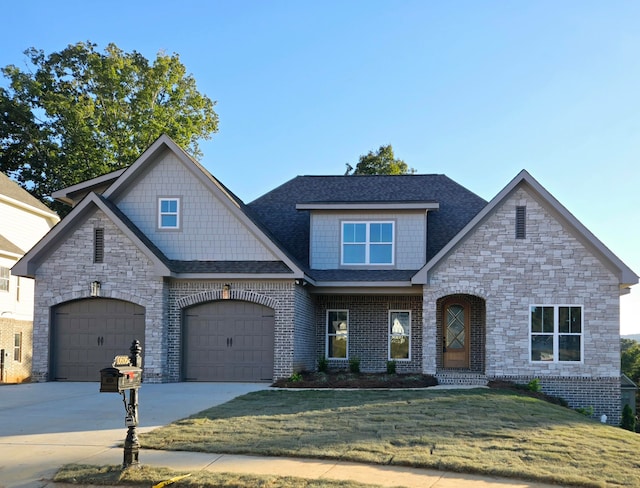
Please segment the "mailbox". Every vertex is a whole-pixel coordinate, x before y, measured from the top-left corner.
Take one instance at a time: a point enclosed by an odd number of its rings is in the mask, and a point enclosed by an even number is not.
[[[113,366],[111,367],[105,368],[100,371],[100,392],[110,392],[119,393],[129,389],[136,389],[141,386],[142,378],[142,368],[131,366]]]

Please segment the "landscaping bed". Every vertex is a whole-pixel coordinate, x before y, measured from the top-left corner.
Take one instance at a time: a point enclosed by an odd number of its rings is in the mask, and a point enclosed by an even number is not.
[[[271,386],[282,388],[347,388],[351,389],[374,388],[423,388],[435,386],[439,383],[436,378],[430,375],[415,374],[354,373],[343,371],[335,371],[331,372],[305,372],[297,373],[288,378],[278,380]]]

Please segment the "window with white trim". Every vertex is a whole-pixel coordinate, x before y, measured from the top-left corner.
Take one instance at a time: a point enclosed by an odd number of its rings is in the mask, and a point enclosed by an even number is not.
[[[158,229],[180,229],[180,198],[158,198]]]
[[[394,264],[394,222],[384,221],[369,222],[353,221],[343,221],[342,227],[341,265],[390,265]]]
[[[391,310],[389,312],[389,360],[411,360],[411,311]]]
[[[348,355],[348,341],[349,317],[348,310],[327,310],[326,349],[326,357],[330,359],[347,359]]]
[[[10,269],[6,267],[0,267],[0,291],[3,291],[8,292],[10,288],[9,289],[10,281]]]
[[[532,362],[578,362],[582,361],[583,310],[581,305],[531,305],[530,310],[530,357]]]
[[[22,332],[18,333],[14,333],[14,361],[18,362],[22,362]]]

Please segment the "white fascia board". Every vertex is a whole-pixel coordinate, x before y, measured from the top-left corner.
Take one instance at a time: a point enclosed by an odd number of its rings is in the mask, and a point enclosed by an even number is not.
[[[10,205],[21,209],[38,216],[42,217],[47,220],[54,224],[60,221],[60,217],[52,210],[51,211],[47,211],[40,209],[28,204],[12,198],[5,195],[0,194],[0,201],[3,201]]]
[[[347,203],[306,203],[296,204],[296,210],[323,210],[342,211],[365,210],[435,210],[439,209],[439,204],[435,202],[367,202],[351,202]]]

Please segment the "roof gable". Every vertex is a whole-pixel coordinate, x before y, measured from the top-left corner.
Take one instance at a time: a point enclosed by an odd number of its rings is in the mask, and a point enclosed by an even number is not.
[[[583,244],[601,259],[618,278],[621,288],[627,288],[632,285],[638,283],[638,276],[628,267],[596,237],[552,195],[524,169],[502,190],[437,253],[412,279],[413,284],[427,284],[430,270],[443,260],[469,236],[480,225],[493,214],[496,209],[520,187],[524,187],[561,222],[566,225]]]
[[[43,203],[21,187],[6,175],[0,172],[0,199],[26,210],[39,215],[53,222],[57,222],[59,219],[58,215]]]
[[[104,211],[157,264],[159,274],[201,275],[206,274],[225,275],[237,272],[248,277],[255,274],[281,276],[287,274],[292,277],[303,277],[304,274],[297,264],[287,253],[271,240],[267,230],[252,218],[241,200],[237,197],[180,148],[168,136],[164,135],[159,138],[129,167],[69,188],[59,192],[61,198],[72,200],[80,195],[88,193],[64,220],[55,233],[50,233],[44,240],[16,269],[25,276],[35,271],[34,263],[41,261],[46,254],[49,246],[54,246],[67,231],[74,228],[75,222],[96,206]],[[209,218],[206,200],[211,195],[217,205],[225,209],[225,219],[242,231],[246,239],[252,240],[254,248],[265,250],[258,255],[246,258],[241,255],[245,246],[231,246],[240,258],[224,257],[193,257],[169,254],[159,248],[163,244],[154,237],[155,225],[142,225],[134,202],[128,207],[120,205],[153,170],[157,165],[162,164],[168,154],[183,174],[199,182],[198,193],[192,200],[199,204],[201,215],[205,218]],[[144,195],[145,205],[155,206],[157,198]],[[154,222],[157,216],[155,207],[149,214],[146,218]],[[216,233],[212,231],[205,238],[208,247],[213,247],[209,241]],[[105,190],[101,196],[91,191],[93,189]],[[183,239],[194,241],[195,237],[186,234]],[[208,229],[198,221],[199,228]],[[169,183],[176,181],[169,179]]]
[[[117,210],[101,197],[94,193],[89,193],[70,213],[39,242],[12,268],[12,274],[20,276],[35,277],[35,272],[39,263],[43,261],[64,241],[65,237],[84,221],[87,217],[97,209],[105,213],[121,232],[127,236],[153,263],[158,274],[164,276],[170,273],[166,258],[162,254],[157,248],[134,229],[132,224],[125,219]]]
[[[247,205],[284,247],[300,262],[308,267],[309,251],[309,210],[328,205],[335,209],[342,204],[347,208],[355,206],[380,208],[385,206],[401,208],[405,204],[438,204],[438,209],[429,212],[427,227],[427,260],[434,255],[475,215],[486,205],[486,201],[444,175],[394,175],[298,176],[251,202]]]

